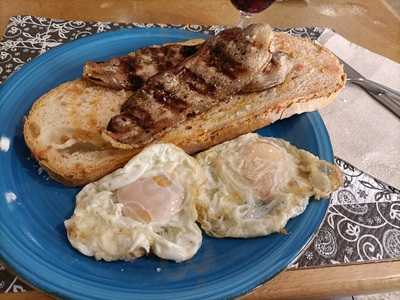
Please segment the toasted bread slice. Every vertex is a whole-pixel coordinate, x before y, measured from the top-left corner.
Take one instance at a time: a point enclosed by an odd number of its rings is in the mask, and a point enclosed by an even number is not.
[[[101,138],[101,130],[115,113],[119,112],[120,107],[129,96],[130,92],[113,90],[97,86],[81,80],[77,80],[64,83],[47,93],[35,102],[24,124],[24,138],[33,155],[39,163],[54,179],[68,185],[82,185],[97,179],[123,165],[134,153],[130,151],[122,150],[113,148]]]
[[[327,49],[307,39],[294,37],[284,33],[275,33],[270,46],[271,52],[281,52],[288,55],[293,66],[284,83],[260,93],[253,93],[233,96],[229,102],[213,107],[205,113],[189,119],[182,124],[166,132],[160,141],[174,143],[189,153],[194,153],[208,148],[224,141],[232,139],[242,134],[247,133],[268,125],[280,119],[286,118],[296,114],[317,110],[332,102],[345,84],[346,78],[343,67],[337,58]],[[131,145],[121,143],[111,138],[106,133],[102,136],[115,147],[123,149],[132,149]]]
[[[293,37],[285,33],[275,33],[271,44],[272,52],[279,51],[288,54],[294,66],[284,83],[260,93],[246,94],[234,96],[235,99],[222,106],[214,107],[206,113],[190,120],[170,131],[162,138],[163,142],[173,143],[182,148],[189,153],[195,153],[238,136],[258,129],[268,125],[280,119],[284,119],[296,114],[318,110],[332,102],[345,85],[346,79],[343,67],[337,58],[327,49],[307,39]],[[126,145],[109,141],[117,147],[128,149]]]
[[[99,178],[122,166],[141,149],[132,149],[111,139],[105,141],[101,139],[101,132],[106,126],[111,117],[119,113],[121,106],[129,96],[129,92],[112,90],[79,80],[75,80],[61,85],[40,98],[34,105],[25,122],[24,135],[26,142],[35,157],[54,179],[69,185],[83,185]],[[271,50],[287,53],[295,65],[284,83],[260,93],[246,94],[234,96],[234,100],[212,108],[206,113],[189,120],[166,133],[159,141],[174,143],[190,154],[209,148],[214,145],[265,126],[279,120],[299,113],[317,110],[330,103],[344,86],[346,78],[342,65],[330,51],[306,39],[297,38],[284,33],[275,33],[271,45]],[[121,149],[111,148],[109,143]]]

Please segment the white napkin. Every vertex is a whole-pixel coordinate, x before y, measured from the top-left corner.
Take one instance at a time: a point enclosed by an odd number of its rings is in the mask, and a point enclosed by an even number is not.
[[[333,103],[320,111],[330,135],[335,155],[347,161],[365,172],[386,183],[400,189],[400,119],[393,114],[357,86],[348,84]],[[330,30],[326,30],[321,36],[318,41],[367,78],[387,86],[396,90],[400,90],[400,64],[350,42],[340,35]]]

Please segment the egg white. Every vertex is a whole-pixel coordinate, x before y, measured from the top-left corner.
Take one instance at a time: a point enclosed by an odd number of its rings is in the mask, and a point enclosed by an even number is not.
[[[197,209],[201,226],[209,235],[217,237],[237,237],[242,238],[262,236],[275,232],[283,232],[288,220],[302,213],[309,202],[309,198],[313,196],[317,199],[327,196],[341,185],[340,171],[333,165],[319,159],[311,153],[298,149],[282,139],[261,137],[253,132],[216,146],[197,155],[196,158],[208,175],[207,192],[197,199]]]
[[[206,181],[206,175],[196,160],[188,155],[182,150],[171,144],[155,144],[148,147],[129,161],[123,168],[119,169],[96,182],[87,184],[76,197],[76,206],[73,216],[65,222],[68,238],[72,246],[82,253],[88,256],[93,256],[98,260],[103,259],[107,261],[118,260],[131,260],[151,252],[161,258],[180,262],[191,258],[201,246],[203,234],[195,222],[197,218],[194,201],[200,194]],[[117,190],[141,178],[150,177],[159,175],[166,176],[177,186],[183,190],[183,201],[180,210],[165,222],[152,221],[148,223],[132,218],[123,214],[124,204],[118,202]]]

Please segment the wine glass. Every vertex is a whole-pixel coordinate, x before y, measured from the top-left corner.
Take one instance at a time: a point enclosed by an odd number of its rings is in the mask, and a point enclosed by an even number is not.
[[[275,0],[231,0],[231,2],[240,12],[240,20],[238,26],[238,27],[243,28],[250,24],[251,23],[251,19],[254,15],[255,14],[260,12],[264,10],[269,7],[269,6],[275,2]]]

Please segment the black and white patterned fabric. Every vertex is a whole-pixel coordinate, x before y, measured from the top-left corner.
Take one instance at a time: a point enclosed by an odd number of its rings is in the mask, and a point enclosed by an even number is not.
[[[324,222],[313,240],[291,266],[291,269],[323,266],[395,259],[400,259],[400,191],[383,183],[364,173],[337,157],[335,162],[345,175],[345,186],[331,196],[331,203]],[[0,45],[0,83],[4,81],[25,63],[52,48],[72,40],[101,32],[117,30],[124,28],[147,28],[151,27],[172,28],[180,28],[192,31],[215,34],[224,28],[220,26],[178,25],[133,23],[128,24],[109,22],[93,22],[58,20],[41,17],[25,16],[14,16],[10,20]],[[0,292],[21,292],[32,289],[7,270],[4,266],[0,265]],[[301,28],[275,29],[279,31],[284,31],[296,36],[306,37],[316,41],[325,29],[317,27]]]
[[[290,268],[320,267],[320,266],[400,259],[400,191],[370,176],[346,162],[336,157],[336,163],[344,174],[344,186],[331,195],[330,203],[325,220],[315,238]]]

